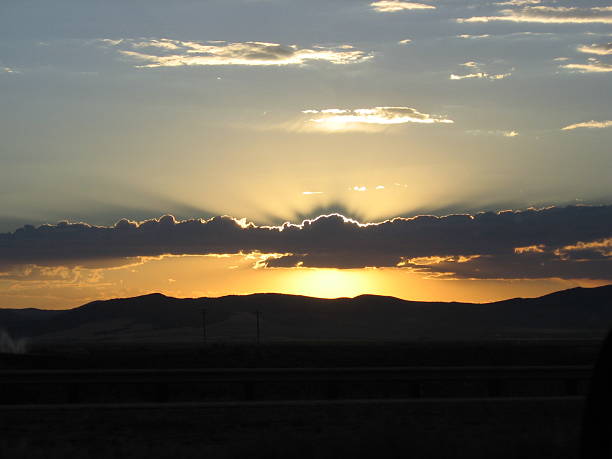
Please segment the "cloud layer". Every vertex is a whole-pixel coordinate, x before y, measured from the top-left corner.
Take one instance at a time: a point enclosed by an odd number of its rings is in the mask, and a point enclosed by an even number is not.
[[[542,278],[547,277],[612,279],[612,261],[610,241],[612,237],[612,206],[572,206],[563,208],[532,209],[521,211],[486,212],[473,215],[421,216],[410,218],[397,218],[378,223],[362,224],[336,214],[323,216],[297,224],[286,223],[280,226],[260,226],[225,216],[211,219],[176,221],[172,215],[139,223],[123,220],[111,227],[94,226],[83,223],[62,223],[37,227],[26,226],[12,233],[0,234],[0,271],[20,265],[57,266],[111,266],[125,264],[129,259],[166,255],[214,255],[261,252],[274,255],[258,265],[264,267],[317,267],[338,268],[393,267],[408,269],[426,274],[476,278]]]
[[[122,55],[138,62],[138,67],[147,68],[195,66],[275,66],[300,65],[317,61],[328,62],[334,64],[348,64],[362,62],[372,58],[370,54],[354,49],[349,45],[343,45],[336,47],[313,46],[312,48],[301,48],[296,45],[285,45],[273,43],[251,41],[243,42],[210,41],[206,42],[183,41],[163,39],[122,39],[116,40],[106,39],[98,41],[104,45],[115,48]]]

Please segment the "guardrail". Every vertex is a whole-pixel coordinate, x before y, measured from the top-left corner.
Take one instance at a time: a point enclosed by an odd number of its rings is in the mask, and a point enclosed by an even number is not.
[[[592,371],[591,366],[531,366],[467,367],[421,367],[311,368],[151,369],[76,370],[0,370],[0,404],[31,403],[31,388],[36,387],[48,392],[53,388],[64,394],[62,402],[79,403],[85,401],[86,388],[112,388],[114,395],[136,386],[144,391],[149,390],[149,397],[158,403],[173,400],[178,386],[190,385],[204,391],[213,386],[234,386],[242,389],[225,396],[231,399],[252,400],[267,399],[261,392],[272,385],[283,385],[287,399],[299,399],[297,387],[317,385],[315,398],[332,400],[346,397],[352,386],[359,385],[367,392],[368,388],[375,387],[392,389],[393,397],[410,398],[423,398],[429,396],[426,388],[436,384],[451,388],[468,385],[480,385],[479,396],[492,397],[517,396],[507,389],[509,385],[521,384],[529,390],[530,385],[545,383],[556,384],[557,390],[550,396],[574,396],[584,394]]]

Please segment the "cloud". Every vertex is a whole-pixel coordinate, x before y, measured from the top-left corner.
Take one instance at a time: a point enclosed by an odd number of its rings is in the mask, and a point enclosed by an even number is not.
[[[470,215],[400,217],[377,223],[360,223],[337,214],[325,215],[296,224],[286,223],[279,226],[261,226],[226,216],[203,220],[197,219],[178,221],[171,216],[140,222],[122,220],[110,227],[65,222],[37,227],[26,226],[11,233],[0,234],[0,272],[19,265],[56,266],[126,265],[126,260],[167,255],[277,254],[259,261],[259,267],[267,268],[296,266],[338,268],[393,267],[438,275],[477,278],[537,278],[548,277],[612,279],[610,240],[612,236],[612,206],[571,206],[517,211],[487,212]],[[62,276],[62,270],[47,273]]]
[[[583,260],[587,261],[594,256],[599,255],[605,258],[612,257],[612,238],[609,238],[600,240],[588,242],[584,242],[580,241],[574,244],[565,246],[555,250],[554,253],[559,256],[567,260],[567,259],[572,258],[578,260]]]
[[[537,4],[541,3],[541,0],[508,0],[510,1],[498,2],[497,1],[496,5],[505,6],[520,6]]]
[[[564,130],[572,130],[580,128],[605,128],[612,127],[612,120],[600,121],[591,120],[591,121],[577,123],[566,126],[561,129]]]
[[[28,265],[18,265],[5,272],[0,272],[0,280],[6,280],[36,282],[50,282],[61,283],[65,285],[81,285],[92,282],[97,282],[100,278],[100,274],[97,269],[92,270],[84,269],[80,267],[52,266],[38,266],[34,264]],[[122,266],[139,264],[143,261],[134,262],[131,260]]]
[[[543,253],[545,248],[546,247],[542,244],[538,244],[540,245],[534,245],[523,247],[518,247],[514,248],[514,253],[518,254],[531,253]]]
[[[520,134],[514,130],[467,130],[466,133],[473,135],[490,135],[501,136],[511,138],[516,137]]]
[[[456,38],[465,39],[472,39],[470,40],[487,38],[508,40],[506,39],[519,39],[521,40],[526,39],[539,38],[544,37],[552,39],[558,38],[557,34],[548,32],[538,32],[524,31],[522,32],[517,32],[493,35],[489,34],[462,34],[456,35]]]
[[[335,108],[319,110],[310,109],[301,111],[305,114],[315,115],[308,121],[325,129],[334,130],[344,130],[357,129],[366,125],[390,126],[410,123],[425,124],[451,124],[453,121],[444,117],[422,113],[413,108],[397,106],[399,107],[383,107],[348,109],[339,109]]]
[[[243,42],[210,41],[206,42],[184,41],[163,39],[126,39],[114,40],[106,39],[97,41],[104,45],[116,48],[121,55],[139,62],[138,67],[147,68],[197,66],[274,66],[301,65],[317,61],[335,64],[349,64],[363,62],[370,59],[372,55],[345,45],[334,47],[314,46],[310,48],[301,48],[296,45],[284,45],[273,43],[249,41]]]
[[[578,47],[577,49],[579,52],[600,55],[612,55],[612,43],[602,43],[604,44],[599,44],[583,45]]]
[[[467,18],[461,18],[457,19],[458,22],[463,23],[492,22],[497,21],[520,22],[550,23],[561,24],[567,23],[582,24],[601,23],[608,24],[612,24],[612,6],[592,7],[580,7],[527,6],[517,9],[504,9],[499,11],[499,15],[495,16],[479,16]]]
[[[435,6],[419,3],[407,2],[399,0],[382,0],[371,3],[370,5],[375,11],[382,12],[396,12],[410,10],[427,10],[436,9]]]
[[[572,70],[575,70],[582,73],[603,73],[612,72],[612,65],[602,62],[594,58],[589,58],[588,63],[580,64],[566,64],[561,66],[561,68]]]
[[[486,64],[474,61],[468,61],[458,65],[471,69],[471,73],[465,74],[451,74],[449,78],[452,80],[477,79],[482,79],[492,81],[500,80],[508,77],[512,75],[510,71],[503,73],[493,73],[483,70],[483,67],[489,66]],[[509,70],[515,70],[513,68]]]
[[[461,263],[453,257],[436,264],[431,264],[412,262],[407,262],[404,267],[417,270],[430,276],[435,277],[466,279],[537,279],[550,278],[608,280],[612,278],[608,273],[612,264],[611,258],[593,258],[581,260],[566,260],[549,251],[544,253],[508,254],[499,255],[494,257],[488,256],[477,257]]]
[[[484,79],[492,81],[500,80],[508,77],[512,75],[511,72],[500,74],[491,74],[484,72],[479,72],[475,73],[465,74],[463,75],[451,74],[450,77],[451,80],[476,79]]]
[[[456,36],[458,37],[456,38],[465,39],[477,39],[488,38],[492,36],[489,34],[471,35],[473,34],[461,34]]]

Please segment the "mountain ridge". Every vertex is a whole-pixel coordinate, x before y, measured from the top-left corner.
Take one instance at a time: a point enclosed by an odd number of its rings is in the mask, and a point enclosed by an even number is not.
[[[568,289],[535,298],[516,298],[489,303],[439,302],[409,301],[387,296],[361,295],[351,298],[328,299],[272,293],[193,298],[176,298],[157,293],[133,297],[94,301],[72,309],[50,311],[31,308],[27,310],[0,309],[0,329],[5,328],[11,335],[37,340],[64,341],[202,341],[202,311],[206,310],[207,333],[212,341],[254,340],[256,311],[259,311],[264,338],[271,340],[363,340],[478,339],[500,337],[602,335],[612,326],[612,285],[600,287]]]

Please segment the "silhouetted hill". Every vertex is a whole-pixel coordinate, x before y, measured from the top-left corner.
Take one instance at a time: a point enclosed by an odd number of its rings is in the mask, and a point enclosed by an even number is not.
[[[242,341],[254,339],[256,310],[261,312],[262,337],[267,340],[412,340],[433,339],[438,340],[508,338],[540,338],[599,337],[612,326],[612,285],[596,288],[575,288],[532,299],[519,298],[487,304],[424,302],[406,301],[391,297],[364,295],[353,298],[325,299],[279,294],[258,294],[215,298],[177,299],[156,293],[137,297],[92,302],[77,308],[63,311],[27,310],[0,310],[0,328],[6,329],[14,336],[25,336],[36,340],[69,341],[199,342],[202,338],[202,311],[206,310],[207,330],[210,341]]]
[[[5,329],[5,330],[20,329],[24,327],[29,328],[34,322],[47,319],[65,312],[64,311],[48,310],[32,308],[16,309],[0,309],[0,330]]]

